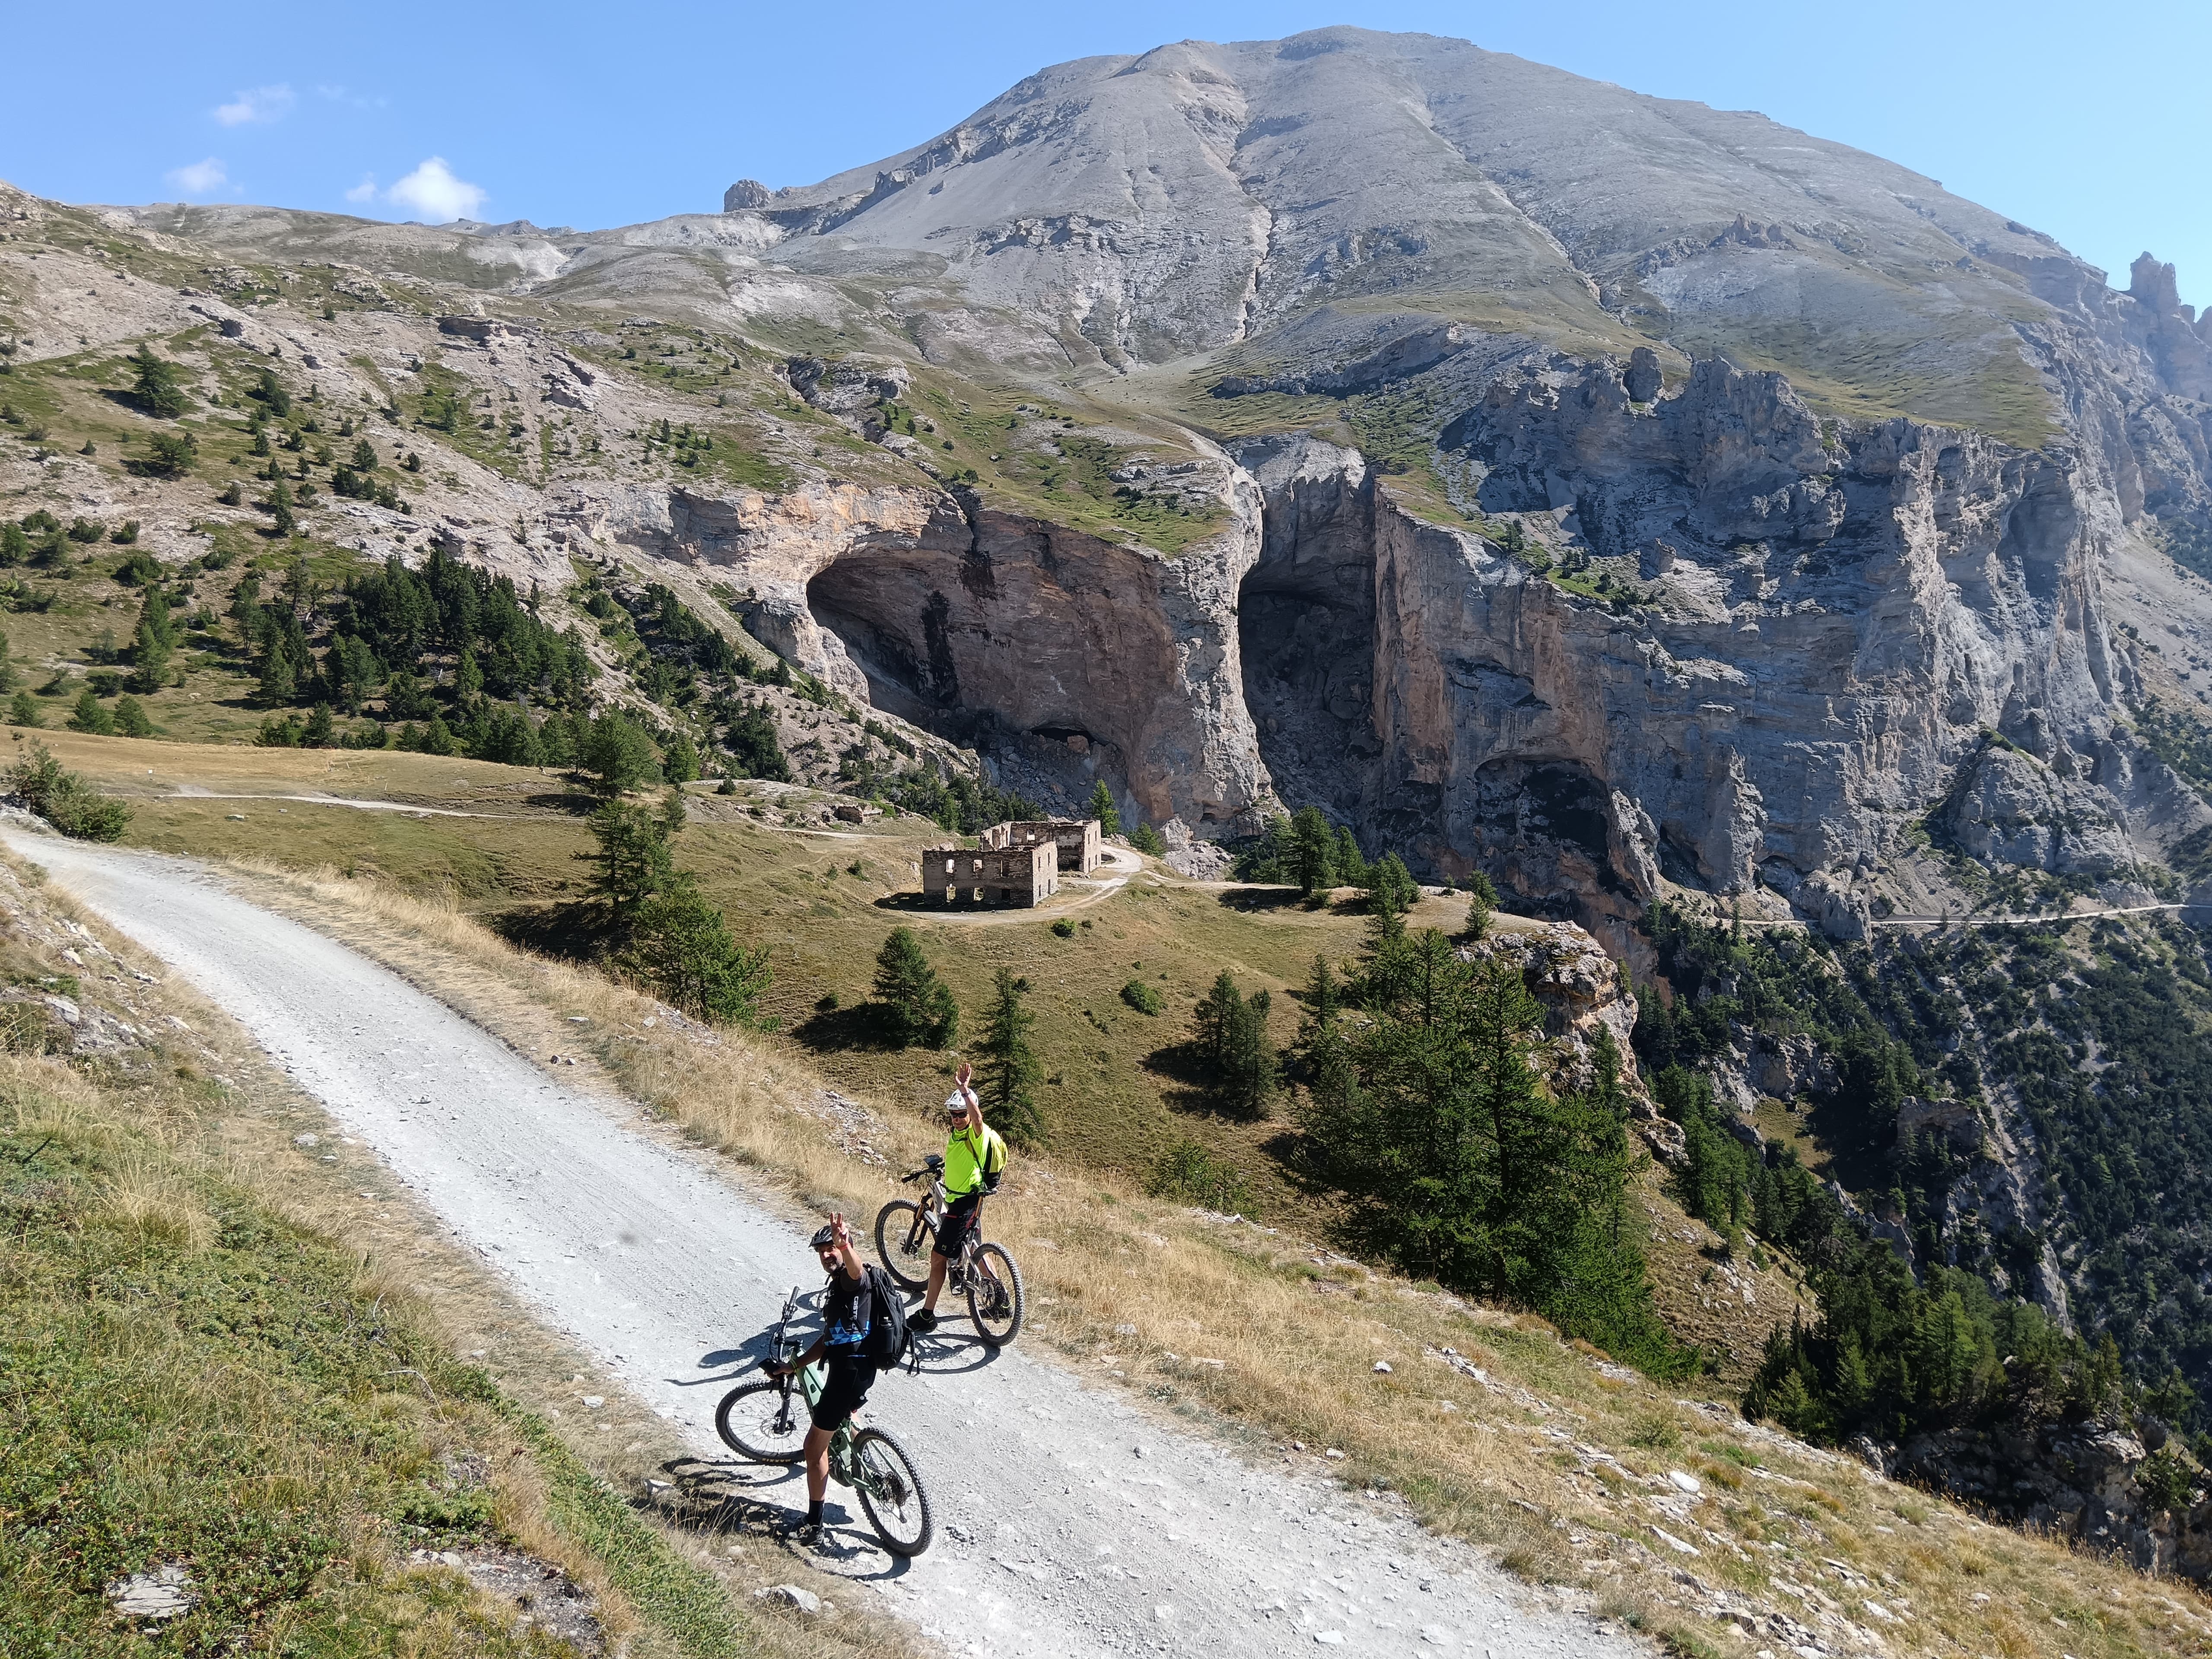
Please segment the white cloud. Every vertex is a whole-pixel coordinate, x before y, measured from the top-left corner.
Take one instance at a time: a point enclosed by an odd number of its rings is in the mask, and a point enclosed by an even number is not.
[[[296,98],[289,84],[278,84],[237,93],[233,101],[217,106],[213,112],[215,118],[224,126],[273,123],[289,113]]]
[[[167,182],[188,197],[207,196],[221,189],[228,182],[224,164],[217,158],[209,157],[200,161],[173,170],[166,175]]]
[[[377,187],[374,173],[367,173],[358,185],[343,192],[344,199],[354,204],[367,204],[374,201],[377,194]]]
[[[456,178],[442,157],[432,156],[392,185],[386,193],[386,199],[394,204],[414,209],[430,222],[441,223],[458,218],[476,216],[488,196],[481,187]]]
[[[325,100],[362,110],[380,109],[386,106],[388,100],[381,96],[356,94],[343,85],[319,84],[314,90]]]

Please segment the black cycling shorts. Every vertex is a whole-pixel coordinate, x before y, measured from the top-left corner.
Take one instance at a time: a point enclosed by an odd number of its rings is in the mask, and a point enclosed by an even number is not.
[[[983,1194],[976,1190],[951,1200],[939,1221],[933,1251],[937,1255],[951,1259],[959,1254],[969,1233],[973,1228]]]
[[[876,1364],[837,1352],[825,1357],[826,1375],[823,1390],[810,1413],[813,1428],[833,1432],[863,1405],[879,1369]]]

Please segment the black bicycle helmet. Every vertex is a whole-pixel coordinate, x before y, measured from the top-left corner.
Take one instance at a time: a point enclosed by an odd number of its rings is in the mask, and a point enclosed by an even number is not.
[[[836,1231],[834,1224],[824,1223],[814,1234],[811,1241],[811,1247],[817,1252],[833,1246],[836,1242]]]

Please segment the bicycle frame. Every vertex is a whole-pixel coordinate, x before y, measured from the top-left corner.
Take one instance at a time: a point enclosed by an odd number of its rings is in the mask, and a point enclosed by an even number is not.
[[[940,1221],[951,1201],[941,1177],[933,1180],[928,1192],[917,1207],[918,1225],[934,1241],[939,1237]],[[963,1273],[980,1268],[986,1277],[995,1279],[987,1263],[981,1261],[978,1253],[981,1241],[979,1224],[967,1229],[957,1265]],[[909,1249],[920,1240],[909,1237]]]
[[[831,1434],[830,1475],[841,1485],[857,1488],[864,1486],[873,1496],[886,1497],[875,1476],[854,1458],[853,1448],[854,1431],[853,1417],[849,1415]],[[802,1346],[784,1334],[791,1315],[799,1303],[801,1292],[796,1286],[786,1304],[771,1340],[772,1364],[781,1365],[804,1351]],[[798,1371],[795,1379],[804,1395],[811,1414],[826,1387],[827,1363],[818,1360]],[[784,1378],[787,1392],[794,1379]]]

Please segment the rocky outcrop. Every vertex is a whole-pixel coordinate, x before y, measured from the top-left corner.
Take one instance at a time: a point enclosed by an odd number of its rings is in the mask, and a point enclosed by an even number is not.
[[[1941,813],[1942,824],[1962,851],[1981,862],[2101,878],[2133,872],[2138,854],[2107,793],[2076,777],[2063,776],[2019,749],[1992,744],[1962,767],[1962,778]]]
[[[1891,1476],[1948,1491],[2019,1522],[2072,1539],[2098,1553],[2118,1553],[2142,1571],[2203,1581],[2212,1579],[2212,1502],[2200,1488],[2177,1510],[2162,1509],[2144,1492],[2142,1476],[2152,1445],[2164,1446],[2169,1437],[2164,1425],[2148,1419],[2136,1427],[2105,1419],[2075,1423],[2053,1422],[2035,1430],[1956,1431],[1914,1437],[1901,1446],[1874,1447],[1875,1459]]]

